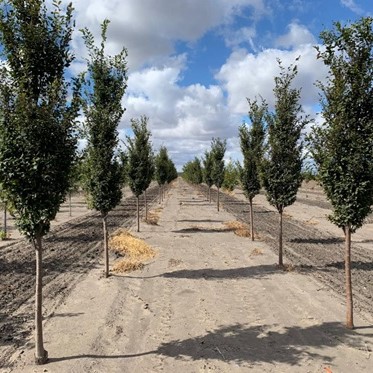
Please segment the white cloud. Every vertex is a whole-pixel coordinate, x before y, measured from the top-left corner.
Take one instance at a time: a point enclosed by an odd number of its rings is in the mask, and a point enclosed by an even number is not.
[[[253,16],[257,18],[269,12],[263,0],[195,0],[181,1],[159,0],[80,0],[75,3],[77,28],[88,27],[93,33],[96,38],[100,36],[100,23],[106,18],[111,20],[108,32],[108,52],[112,54],[117,53],[124,46],[128,49],[129,57],[128,57],[130,69],[136,69],[142,66],[157,63],[163,63],[163,59],[174,52],[174,45],[176,41],[193,42],[199,39],[208,31],[222,25],[226,25],[231,23],[235,15],[240,14],[247,7],[251,8]],[[81,52],[83,47],[79,32],[74,32],[74,49]]]
[[[346,7],[356,14],[361,15],[364,13],[363,9],[358,5],[356,4],[354,0],[341,0],[342,5]]]
[[[312,46],[305,44],[289,51],[274,49],[268,49],[256,54],[249,53],[244,48],[233,52],[226,62],[221,68],[216,77],[224,87],[228,95],[228,104],[230,111],[237,114],[247,112],[247,104],[246,97],[253,99],[256,96],[261,95],[266,99],[270,106],[274,106],[274,98],[273,94],[274,82],[274,77],[279,74],[279,68],[276,59],[281,59],[283,66],[287,66],[293,63],[298,56],[302,56],[297,63],[299,72],[294,82],[295,87],[302,88],[301,97],[301,103],[304,105],[311,105],[318,101],[318,89],[312,84],[319,80],[324,81],[327,70],[321,60],[316,59],[316,52]]]
[[[291,48],[295,48],[305,44],[316,44],[316,39],[312,34],[306,27],[295,22],[288,25],[289,32],[277,38],[275,45],[278,47]]]

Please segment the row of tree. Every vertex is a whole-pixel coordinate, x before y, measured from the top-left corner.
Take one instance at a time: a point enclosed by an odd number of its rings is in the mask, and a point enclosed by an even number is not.
[[[347,27],[335,22],[334,30],[322,32],[320,36],[324,44],[323,48],[317,48],[318,55],[329,68],[329,74],[325,83],[318,82],[321,93],[321,101],[323,121],[322,125],[314,125],[307,139],[302,132],[311,119],[304,115],[300,102],[300,89],[293,88],[292,84],[298,70],[296,64],[284,69],[279,59],[280,75],[276,77],[274,91],[275,101],[274,112],[269,112],[267,103],[262,99],[248,100],[249,108],[250,128],[244,124],[239,128],[240,144],[243,156],[243,164],[238,166],[242,187],[250,205],[251,236],[254,240],[252,201],[263,186],[269,203],[275,207],[279,214],[279,265],[283,265],[282,220],[284,209],[295,202],[297,193],[304,175],[313,178],[314,173],[307,170],[302,174],[303,161],[307,150],[312,157],[318,178],[333,209],[330,220],[343,230],[345,237],[345,272],[347,309],[346,316],[346,326],[353,329],[353,310],[351,268],[351,234],[363,225],[373,203],[373,34],[371,17],[363,18]],[[204,181],[210,189],[214,183],[219,190],[221,179],[215,179],[217,169],[219,175],[224,175],[213,156],[214,140],[211,153],[207,152],[203,161],[205,166],[201,171],[204,176]]]
[[[168,156],[166,148],[162,147],[158,155],[153,157],[146,117],[132,120],[133,138],[128,138],[128,153],[118,156],[118,125],[125,110],[121,102],[127,86],[127,52],[125,48],[115,56],[105,55],[106,34],[109,21],[104,21],[101,27],[102,43],[97,47],[94,42],[93,34],[86,28],[82,30],[83,39],[88,51],[87,68],[85,73],[77,77],[70,77],[66,72],[75,58],[70,51],[71,38],[74,28],[72,4],[63,9],[60,1],[54,1],[51,6],[43,0],[24,1],[18,0],[0,0],[0,47],[3,58],[0,67],[0,186],[2,196],[12,206],[18,228],[32,243],[36,256],[35,327],[35,358],[37,365],[47,362],[48,354],[43,345],[42,314],[42,237],[50,230],[50,223],[55,217],[69,190],[80,179],[84,179],[84,187],[88,193],[90,206],[100,212],[103,224],[105,255],[105,275],[109,274],[107,221],[108,213],[121,201],[123,181],[127,178],[130,187],[137,198],[146,190],[154,176],[161,187],[177,176],[175,167]],[[85,134],[87,144],[83,159],[77,158],[77,141],[81,132]],[[81,131],[77,118],[80,113],[84,114],[84,127]]]

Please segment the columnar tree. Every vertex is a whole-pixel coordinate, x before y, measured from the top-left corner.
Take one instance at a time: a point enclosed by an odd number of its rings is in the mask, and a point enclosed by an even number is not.
[[[120,202],[122,196],[121,187],[122,178],[120,165],[115,156],[116,149],[118,142],[118,133],[117,128],[125,109],[121,106],[121,101],[127,86],[127,70],[126,61],[127,53],[124,47],[118,55],[112,56],[105,56],[105,50],[106,34],[109,21],[105,20],[101,26],[101,34],[102,40],[99,47],[95,46],[93,34],[87,29],[82,30],[84,41],[89,53],[88,68],[86,79],[87,88],[85,95],[84,113],[86,118],[86,123],[88,139],[87,152],[87,163],[88,169],[87,186],[91,207],[100,212],[103,224],[105,271],[105,276],[109,277],[108,235],[107,222],[108,213]]]
[[[192,161],[187,162],[183,167],[183,178],[187,181],[193,184],[201,184],[203,179],[201,164],[199,158],[195,157],[196,158]]]
[[[128,171],[129,185],[137,200],[137,231],[140,232],[139,201],[139,197],[148,187],[152,179],[154,172],[153,153],[150,138],[151,134],[147,127],[148,118],[146,116],[142,116],[140,120],[136,119],[131,119],[131,126],[134,134],[134,138],[127,137],[128,145]]]
[[[213,180],[212,175],[213,165],[213,161],[211,151],[210,152],[206,151],[203,160],[203,179],[206,184],[208,187],[208,199],[210,204],[211,202],[211,188],[214,183]]]
[[[262,173],[263,183],[269,203],[275,207],[279,214],[279,265],[283,266],[283,254],[282,231],[283,212],[286,207],[294,203],[296,199],[296,195],[302,181],[301,171],[302,167],[302,152],[303,144],[300,138],[303,128],[308,122],[307,117],[301,117],[302,109],[299,103],[300,95],[300,90],[291,87],[292,82],[297,73],[297,66],[290,66],[286,69],[282,66],[279,60],[280,75],[275,78],[275,84],[274,93],[276,101],[275,104],[275,112],[268,116],[269,149],[267,157],[263,161]]]
[[[224,170],[224,180],[222,186],[226,191],[232,192],[237,185],[239,181],[239,170],[236,164],[231,161],[233,160],[229,160]]]
[[[178,177],[178,175],[176,167],[174,163],[170,157],[168,160],[168,166],[167,179],[167,183],[169,183],[171,182]]]
[[[219,212],[220,206],[220,189],[223,183],[224,179],[224,157],[226,149],[226,140],[222,140],[219,138],[213,138],[211,144],[211,154],[213,162],[212,173],[212,177],[214,184],[217,188],[218,192],[217,197],[217,209]]]
[[[242,186],[245,196],[249,199],[250,209],[251,240],[255,240],[254,239],[253,199],[260,191],[261,184],[260,181],[260,169],[264,151],[265,123],[265,119],[267,111],[267,104],[263,101],[260,105],[257,100],[251,101],[248,98],[249,110],[249,116],[251,123],[250,131],[245,124],[242,124],[239,129],[240,146],[243,156],[243,165],[240,170],[240,177]]]
[[[329,75],[325,84],[319,84],[322,91],[322,103],[324,123],[320,127],[315,127],[312,136],[312,152],[318,168],[318,175],[327,197],[333,207],[333,211],[330,217],[331,221],[343,229],[345,236],[345,274],[347,307],[346,318],[346,324],[348,328],[353,328],[353,305],[351,271],[351,235],[363,224],[364,220],[371,211],[371,207],[373,203],[373,48],[373,18],[363,18],[355,23],[345,26],[335,22],[333,30],[322,32],[320,36],[326,48],[318,51],[318,55],[329,68]]]
[[[170,160],[168,154],[167,148],[163,146],[161,146],[159,152],[155,158],[155,176],[160,189],[159,188],[160,196],[160,200],[163,200],[163,191],[165,183],[167,182],[169,178]]]
[[[35,360],[38,365],[47,362],[48,356],[43,344],[42,315],[42,237],[50,230],[50,221],[54,219],[66,195],[69,185],[69,175],[76,148],[75,123],[79,106],[79,85],[75,83],[72,96],[64,70],[69,67],[73,59],[70,49],[71,36],[73,29],[71,4],[65,9],[60,8],[60,2],[53,2],[53,10],[49,9],[43,0],[24,1],[18,0],[0,0],[0,39],[2,52],[7,61],[2,66],[0,85],[1,109],[3,117],[0,123],[0,183],[14,209],[18,228],[32,243],[36,256],[35,336]]]

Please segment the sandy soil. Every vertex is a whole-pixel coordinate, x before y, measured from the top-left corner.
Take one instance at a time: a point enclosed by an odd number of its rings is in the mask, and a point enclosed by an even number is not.
[[[32,339],[18,350],[8,362],[5,372],[246,372],[370,372],[372,364],[373,317],[362,311],[355,314],[356,331],[349,331],[343,327],[344,305],[339,296],[307,272],[279,270],[275,264],[277,258],[267,240],[254,241],[236,235],[222,223],[234,220],[235,216],[225,210],[217,213],[215,205],[206,203],[204,195],[179,180],[169,194],[158,226],[144,226],[139,236],[156,248],[158,254],[143,270],[120,276],[112,276],[108,279],[100,278],[100,267],[94,268],[85,275],[59,307],[45,321],[45,346],[50,356],[49,364],[42,367],[32,366],[33,346]]]

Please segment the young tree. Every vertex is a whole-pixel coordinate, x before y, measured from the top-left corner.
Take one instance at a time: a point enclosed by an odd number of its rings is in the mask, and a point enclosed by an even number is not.
[[[319,56],[330,69],[326,84],[319,84],[323,94],[321,102],[323,109],[324,123],[318,127],[314,127],[311,137],[312,141],[311,145],[314,158],[318,167],[318,175],[327,197],[333,207],[333,211],[330,217],[331,221],[343,229],[345,236],[345,274],[347,307],[346,318],[346,324],[348,328],[353,328],[353,303],[351,273],[351,235],[363,224],[364,220],[371,211],[371,206],[373,202],[373,47],[373,18],[363,18],[355,23],[345,26],[335,22],[333,30],[322,32],[320,36],[326,48],[318,51]]]
[[[268,157],[263,160],[262,175],[263,183],[269,203],[275,207],[279,213],[279,266],[283,265],[282,223],[284,208],[294,203],[296,199],[296,195],[302,181],[301,171],[302,167],[302,152],[303,144],[300,138],[302,130],[308,122],[308,119],[301,116],[302,109],[299,103],[300,95],[300,90],[291,87],[292,82],[297,73],[297,66],[289,66],[286,70],[278,59],[281,71],[279,76],[275,78],[275,83],[274,94],[276,99],[275,108],[275,113],[268,116],[269,149],[268,153]]]
[[[3,117],[0,123],[0,181],[8,199],[14,208],[18,228],[30,241],[35,249],[36,259],[35,330],[35,360],[37,364],[45,364],[49,356],[43,345],[42,312],[42,237],[50,230],[50,221],[54,219],[69,187],[69,175],[76,148],[75,123],[79,106],[79,82],[74,83],[73,93],[70,97],[69,85],[65,78],[65,69],[69,67],[73,59],[69,46],[73,29],[71,4],[64,10],[60,8],[60,2],[53,2],[53,11],[50,11],[43,0],[24,1],[16,0],[0,0],[0,39],[2,52],[6,59],[6,64],[2,66],[0,85],[0,104]]]
[[[232,192],[238,183],[239,179],[239,171],[237,165],[236,165],[231,161],[233,160],[229,160],[229,161],[225,167],[224,174],[224,180],[222,186],[225,189],[230,192]]]
[[[170,172],[169,173],[170,165],[170,160],[168,154],[167,148],[163,146],[161,146],[159,152],[155,158],[155,176],[159,186],[160,190],[160,200],[163,200],[163,191],[165,183],[168,181]]]
[[[127,137],[128,145],[128,171],[129,185],[137,200],[137,231],[140,232],[140,224],[139,197],[148,187],[152,179],[154,172],[153,154],[150,139],[151,134],[147,127],[148,118],[146,116],[142,116],[140,120],[136,119],[131,119],[131,126],[134,134],[134,138]]]
[[[253,207],[253,199],[260,191],[260,169],[264,151],[264,143],[265,131],[264,127],[265,123],[265,118],[267,111],[267,106],[264,101],[260,104],[258,104],[257,100],[252,101],[248,100],[249,108],[249,116],[251,123],[250,131],[244,123],[239,129],[240,145],[243,156],[243,166],[240,170],[240,177],[245,196],[249,199],[250,209],[251,238],[254,242],[254,230]]]
[[[101,26],[101,33],[102,41],[100,47],[95,47],[93,34],[87,29],[82,30],[84,41],[89,53],[88,70],[86,81],[87,87],[84,108],[88,138],[87,153],[88,179],[87,187],[90,198],[91,206],[101,213],[103,225],[105,268],[105,276],[109,277],[108,235],[107,224],[108,213],[120,202],[122,196],[121,187],[122,176],[120,166],[114,154],[118,143],[118,135],[117,128],[125,109],[121,106],[121,101],[127,86],[127,70],[126,61],[127,53],[125,48],[117,56],[105,56],[105,50],[106,34],[109,21],[105,20]]]
[[[203,178],[201,164],[200,160],[196,157],[195,158],[195,159],[186,163],[183,168],[183,178],[187,181],[193,184],[197,185],[202,183]]]
[[[211,152],[206,151],[205,153],[205,157],[203,159],[203,179],[206,184],[208,187],[208,198],[210,204],[211,202],[211,188],[214,183],[213,180],[212,176],[213,166],[213,161]]]
[[[168,166],[167,183],[169,183],[171,182],[178,177],[178,175],[177,170],[175,165],[171,159],[170,157],[168,160]]]
[[[212,178],[214,183],[218,190],[217,199],[217,210],[220,211],[220,189],[223,183],[224,179],[224,157],[226,149],[226,139],[224,141],[219,138],[213,138],[211,144],[211,154],[213,162],[212,174]]]

